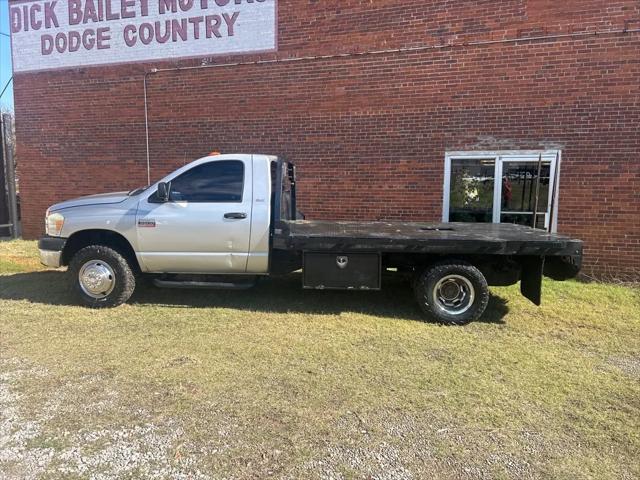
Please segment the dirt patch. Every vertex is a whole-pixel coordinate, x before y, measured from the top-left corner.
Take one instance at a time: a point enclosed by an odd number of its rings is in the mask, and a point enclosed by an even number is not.
[[[0,363],[0,468],[4,473],[7,479],[21,479],[36,478],[44,472],[54,456],[53,448],[33,445],[32,441],[42,435],[42,426],[39,421],[26,419],[22,416],[19,406],[20,402],[24,400],[21,395],[12,390],[11,385],[16,379],[26,376],[37,378],[47,375],[46,371],[29,366],[17,360],[1,358]]]
[[[7,480],[40,478],[44,473],[74,477],[90,477],[94,479],[113,479],[131,476],[147,478],[206,479],[211,478],[200,470],[195,457],[187,454],[193,447],[184,441],[184,431],[179,422],[169,419],[158,421],[141,408],[133,413],[139,421],[134,425],[115,425],[99,429],[80,428],[76,430],[60,428],[60,418],[70,414],[91,415],[119,408],[117,395],[104,394],[92,401],[84,404],[78,410],[78,405],[70,401],[73,397],[77,398],[79,391],[88,391],[102,380],[98,377],[86,376],[81,379],[81,384],[68,383],[53,391],[44,408],[30,409],[30,398],[25,394],[19,392],[18,384],[36,381],[45,381],[49,374],[46,370],[31,366],[20,360],[3,358],[0,363],[0,469]]]
[[[631,377],[636,379],[640,379],[640,357],[636,356],[631,356],[627,357],[610,357],[607,362],[620,369],[627,375]]]
[[[315,449],[322,454],[307,462],[296,473],[302,477],[329,479],[358,478],[381,480],[406,480],[428,478],[457,479],[490,479],[505,475],[509,478],[535,478],[534,463],[541,464],[543,455],[547,455],[542,435],[535,432],[527,432],[472,430],[456,427],[453,423],[448,425],[426,412],[412,412],[387,411],[378,413],[360,414],[352,412],[336,420],[336,427],[340,434],[335,442],[326,442]],[[525,454],[514,454],[504,439],[518,436],[518,445],[525,450]]]

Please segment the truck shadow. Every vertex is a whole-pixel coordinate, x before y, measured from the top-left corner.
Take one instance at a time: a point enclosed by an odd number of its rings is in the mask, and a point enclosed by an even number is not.
[[[417,306],[410,287],[406,282],[395,279],[385,281],[383,291],[358,292],[303,290],[299,273],[286,276],[267,279],[260,282],[251,290],[241,291],[169,289],[158,289],[146,280],[140,281],[129,304],[143,306],[166,306],[182,308],[229,308],[251,312],[280,313],[336,314],[349,312],[416,321],[425,321]],[[78,304],[75,294],[71,291],[66,273],[62,271],[41,271],[0,276],[0,299],[11,300],[25,300],[35,303],[66,306]],[[505,299],[491,294],[488,308],[480,322],[498,324],[504,324],[504,317],[510,311]]]

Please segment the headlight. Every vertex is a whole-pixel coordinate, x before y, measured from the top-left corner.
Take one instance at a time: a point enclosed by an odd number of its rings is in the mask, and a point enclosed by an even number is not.
[[[47,211],[45,222],[46,230],[47,235],[56,237],[60,236],[64,223],[64,216],[59,213],[50,213]]]

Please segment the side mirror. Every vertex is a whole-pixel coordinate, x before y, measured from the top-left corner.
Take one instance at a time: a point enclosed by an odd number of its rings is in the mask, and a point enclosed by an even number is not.
[[[158,185],[158,190],[157,191],[159,200],[163,202],[168,202],[170,198],[171,186],[171,182],[166,183],[161,181]]]

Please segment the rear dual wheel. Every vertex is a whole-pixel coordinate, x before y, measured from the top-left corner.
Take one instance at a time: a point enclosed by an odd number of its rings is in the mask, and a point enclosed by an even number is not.
[[[479,319],[486,309],[489,298],[489,289],[484,275],[475,267],[467,262],[459,261],[444,261],[431,266],[424,270],[418,277],[414,285],[414,290],[416,298],[422,311],[439,322],[448,325],[464,325]]]

